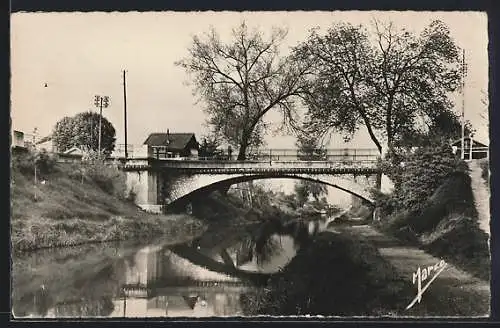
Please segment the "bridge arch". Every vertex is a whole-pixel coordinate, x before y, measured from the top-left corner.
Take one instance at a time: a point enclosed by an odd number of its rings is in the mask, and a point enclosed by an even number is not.
[[[320,183],[343,191],[360,198],[373,205],[374,201],[372,194],[371,189],[354,181],[327,174],[318,175],[304,174],[299,174],[227,174],[205,175],[197,174],[180,178],[170,182],[169,193],[167,200],[166,205],[181,202],[188,199],[194,195],[208,192],[219,189],[221,187],[249,181],[269,179],[289,179],[302,180]]]

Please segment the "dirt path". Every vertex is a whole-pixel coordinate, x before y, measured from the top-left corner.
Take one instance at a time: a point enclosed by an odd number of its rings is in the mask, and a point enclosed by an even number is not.
[[[481,167],[479,166],[478,162],[473,160],[469,164],[471,180],[471,185],[478,215],[479,225],[481,229],[490,235],[490,211],[489,207],[490,203],[490,194],[487,186],[484,180],[481,175],[482,173]]]
[[[404,310],[417,294],[417,286],[413,285],[415,292],[408,301],[408,304],[402,304],[402,311],[397,315],[412,316],[451,316],[480,317],[489,316],[490,310],[490,286],[489,282],[478,279],[448,263],[444,269],[431,284],[422,297],[421,301],[408,310]],[[368,225],[344,227],[336,230],[343,230],[360,238],[368,241],[377,247],[382,257],[390,263],[402,277],[412,284],[413,275],[419,267],[423,269],[429,266],[433,266],[441,260],[417,248],[405,245],[394,238],[385,235]],[[422,283],[423,287],[429,280],[428,279]]]

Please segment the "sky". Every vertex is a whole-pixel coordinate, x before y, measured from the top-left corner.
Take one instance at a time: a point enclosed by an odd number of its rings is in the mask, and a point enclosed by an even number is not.
[[[206,130],[203,125],[206,118],[203,112],[203,103],[197,103],[185,71],[173,63],[185,57],[193,36],[201,34],[212,25],[221,35],[222,39],[227,38],[231,29],[245,20],[251,28],[257,27],[266,33],[274,26],[287,27],[289,31],[284,46],[285,51],[307,38],[309,28],[318,27],[324,30],[336,21],[346,21],[356,24],[369,24],[373,18],[392,21],[396,26],[419,32],[434,19],[439,19],[448,25],[458,46],[466,49],[468,68],[466,84],[466,117],[474,126],[478,140],[488,143],[488,110],[481,100],[487,97],[488,84],[487,29],[487,17],[485,13],[473,12],[338,12],[215,12],[97,13],[14,13],[11,20],[11,115],[13,128],[30,134],[36,126],[40,137],[49,135],[58,119],[89,110],[99,110],[93,106],[94,94],[110,96],[110,106],[103,110],[103,115],[115,126],[118,144],[124,143],[124,123],[122,69],[127,69],[128,144],[141,144],[151,132],[193,132],[200,137]],[[333,137],[330,147],[375,147],[366,134],[362,131],[346,146],[340,137]],[[295,148],[295,137],[270,134],[266,137],[269,148]],[[279,122],[279,116],[271,115],[268,120]]]

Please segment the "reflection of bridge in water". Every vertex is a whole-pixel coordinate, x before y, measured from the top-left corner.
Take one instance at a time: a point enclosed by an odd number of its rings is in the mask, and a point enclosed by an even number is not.
[[[213,316],[241,314],[240,296],[247,291],[258,288],[259,283],[265,283],[270,276],[288,263],[296,253],[297,245],[293,236],[278,235],[274,233],[262,236],[268,240],[275,240],[274,249],[266,262],[258,262],[255,256],[248,256],[248,240],[235,238],[234,244],[225,240],[219,244],[201,248],[196,242],[170,247],[145,247],[135,254],[133,258],[127,260],[125,272],[126,278],[122,288],[121,298],[116,300],[113,316],[132,316],[139,313],[149,316]],[[255,251],[255,243],[250,247]],[[302,228],[307,230],[307,225]]]
[[[55,251],[48,254],[34,254],[26,260],[39,263],[41,255],[46,261],[32,268],[36,275],[24,272],[13,285],[14,305],[16,316],[54,317],[137,316],[210,316],[241,314],[240,296],[259,287],[257,283],[288,264],[301,246],[301,235],[307,232],[307,224],[300,225],[288,223],[280,228],[269,223],[265,229],[261,226],[245,229],[238,227],[226,229],[215,237],[210,232],[188,243],[174,246],[161,242],[138,249],[133,245],[111,249],[109,245],[101,247],[90,247],[91,251],[86,251],[88,247],[68,252]],[[44,268],[57,268],[58,276]],[[75,259],[77,253],[84,257]]]
[[[372,149],[347,149],[327,150],[326,155],[316,160],[306,160],[294,150],[288,150],[292,155],[274,150],[270,150],[270,155],[247,161],[203,159],[197,158],[169,158],[160,156],[146,150],[143,154],[137,153],[125,162],[124,169],[127,173],[127,187],[136,195],[135,200],[137,204],[147,210],[159,212],[162,207],[196,193],[204,193],[219,189],[223,189],[230,185],[253,180],[282,178],[307,180],[325,184],[347,192],[364,199],[369,202],[373,202],[372,195],[372,190],[380,187],[380,170],[378,166],[379,155],[377,151]]]

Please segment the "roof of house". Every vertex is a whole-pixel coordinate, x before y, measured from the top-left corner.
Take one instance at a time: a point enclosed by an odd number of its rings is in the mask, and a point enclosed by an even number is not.
[[[83,155],[83,151],[79,148],[77,147],[73,147],[63,152],[65,154],[79,155]]]
[[[44,143],[51,140],[52,140],[52,135],[51,135],[41,138],[39,141],[38,140],[36,144],[38,144],[36,145]]]
[[[145,141],[144,144],[147,144],[149,146],[167,146],[168,149],[172,149],[179,150],[185,149],[188,144],[193,137],[196,142],[194,133],[151,133]]]
[[[471,138],[473,141],[473,147],[488,147],[487,145],[480,142],[473,138]],[[457,139],[459,140],[455,140],[452,144],[454,146],[461,146],[461,139]],[[469,139],[469,137],[465,137],[464,139]]]

